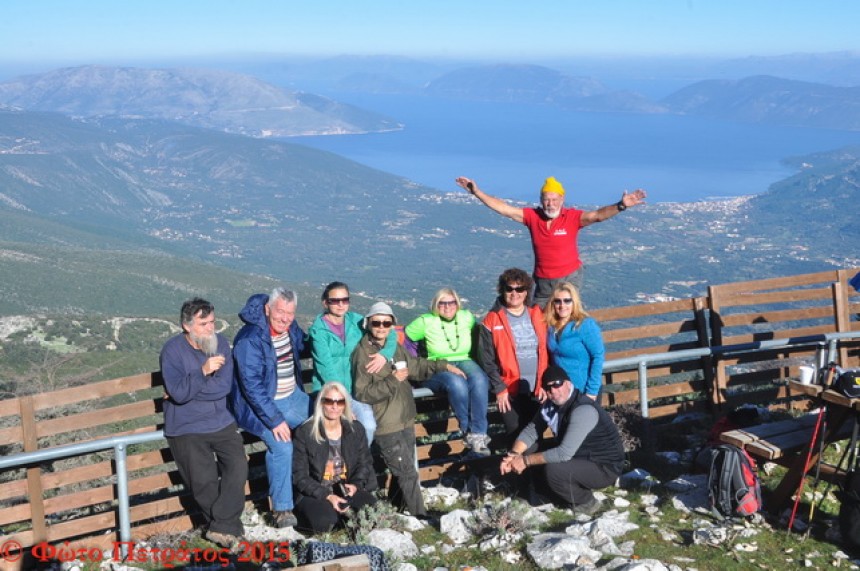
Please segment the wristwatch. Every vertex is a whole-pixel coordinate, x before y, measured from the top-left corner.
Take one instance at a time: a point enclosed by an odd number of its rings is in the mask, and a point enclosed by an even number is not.
[[[623,200],[619,200],[616,204],[616,208],[617,207],[619,212],[621,212],[627,209],[627,207],[623,202]]]

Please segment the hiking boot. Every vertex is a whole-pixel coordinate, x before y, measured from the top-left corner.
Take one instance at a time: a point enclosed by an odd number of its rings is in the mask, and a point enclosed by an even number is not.
[[[273,519],[274,527],[279,528],[293,527],[297,525],[297,519],[291,510],[284,510],[282,511],[273,511]]]
[[[603,508],[603,502],[593,496],[592,496],[591,500],[581,505],[574,505],[573,510],[576,515],[592,516]]]
[[[240,541],[239,537],[231,534],[209,530],[204,535],[205,539],[225,549],[232,549]]]
[[[489,437],[485,434],[468,433],[465,438],[464,441],[467,447],[477,454],[482,456],[486,456],[490,455],[490,451],[487,445],[489,442]]]

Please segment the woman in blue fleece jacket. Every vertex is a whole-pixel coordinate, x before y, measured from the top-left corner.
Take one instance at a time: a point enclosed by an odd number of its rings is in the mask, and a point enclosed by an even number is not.
[[[552,363],[565,370],[577,390],[597,401],[602,389],[602,370],[605,357],[605,350],[600,329],[596,321],[585,312],[577,289],[570,282],[562,282],[555,287],[544,310],[548,326],[547,347]]]

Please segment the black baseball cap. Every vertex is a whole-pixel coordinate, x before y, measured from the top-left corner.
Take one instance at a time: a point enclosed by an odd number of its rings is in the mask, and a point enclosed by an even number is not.
[[[550,386],[559,386],[569,379],[568,375],[565,370],[560,367],[553,365],[546,368],[541,378],[541,384],[544,389],[546,389]]]

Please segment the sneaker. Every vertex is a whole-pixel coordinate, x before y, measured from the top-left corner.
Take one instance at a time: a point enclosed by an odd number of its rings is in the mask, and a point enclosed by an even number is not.
[[[239,537],[231,534],[208,530],[204,536],[207,540],[223,548],[232,549],[240,541]]]
[[[464,440],[467,447],[471,448],[472,451],[482,456],[486,456],[490,455],[490,451],[487,445],[490,438],[485,434],[468,433]]]
[[[284,510],[282,511],[277,511],[273,512],[273,519],[274,527],[279,528],[293,527],[297,525],[297,519],[291,510]]]
[[[592,499],[584,504],[578,506],[574,506],[573,510],[576,515],[580,515],[591,516],[601,510],[603,506],[603,502],[592,495]]]
[[[492,442],[492,439],[489,434],[483,434],[482,437],[483,443],[485,447],[489,450],[489,448]]]

